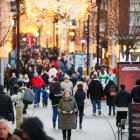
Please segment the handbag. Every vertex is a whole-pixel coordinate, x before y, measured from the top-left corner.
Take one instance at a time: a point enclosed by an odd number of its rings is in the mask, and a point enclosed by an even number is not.
[[[116,96],[116,91],[111,91],[110,94],[111,98],[112,97]]]

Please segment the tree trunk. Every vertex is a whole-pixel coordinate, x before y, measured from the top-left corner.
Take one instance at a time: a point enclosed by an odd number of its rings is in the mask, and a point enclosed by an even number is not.
[[[129,57],[130,51],[129,46],[126,46],[126,52],[125,50],[126,57],[126,61],[129,61]]]

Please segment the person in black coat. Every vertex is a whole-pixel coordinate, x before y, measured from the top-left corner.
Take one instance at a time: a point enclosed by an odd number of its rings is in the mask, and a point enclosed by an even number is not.
[[[3,92],[4,88],[1,84],[0,86],[0,118],[3,118],[9,121],[15,122],[14,121],[14,116],[13,105],[10,97]]]
[[[12,76],[9,80],[10,93],[11,97],[14,93],[15,95],[17,91],[16,89],[16,85],[18,80],[18,78],[17,78],[15,73],[12,73]]]
[[[83,85],[82,84],[78,84],[77,86],[78,88],[76,94],[75,92],[75,96],[74,96],[78,107],[78,111],[77,114],[77,116],[79,111],[79,128],[82,129],[83,114],[84,112],[83,113],[84,109],[84,101],[86,97],[86,94],[83,89]]]
[[[49,77],[49,74],[48,76],[46,69],[43,73],[43,75],[41,77],[45,83],[45,84],[49,85],[49,79],[48,81]]]
[[[121,90],[117,93],[116,98],[117,113],[116,121],[116,125],[118,128],[118,123],[121,123],[121,119],[127,119],[128,104],[132,102],[132,99],[130,93],[129,94],[127,90],[125,90],[125,85],[123,84],[120,85]],[[121,125],[122,129],[123,129],[126,127],[122,126]]]
[[[22,132],[23,139],[28,140],[53,140],[51,137],[47,136],[43,129],[43,125],[41,121],[36,117],[34,117],[32,118],[26,119],[22,124],[20,128],[21,128]]]
[[[131,94],[132,100],[133,98],[134,103],[140,103],[140,79],[136,80],[136,86],[132,89]]]
[[[103,87],[101,83],[98,79],[96,75],[95,76],[94,74],[93,79],[90,83],[88,87],[87,96],[88,100],[90,96],[91,103],[92,101],[93,110],[93,114],[95,117],[96,113],[96,103],[98,107],[98,114],[101,115],[101,99],[103,96]]]
[[[36,68],[36,70],[39,76],[41,75],[43,68],[44,67],[40,64],[38,64]]]
[[[115,95],[117,93],[118,89],[118,88],[112,80],[111,79],[105,87],[104,92],[104,93],[107,98],[107,104],[109,107],[109,114],[107,115],[111,115],[111,108],[113,108],[113,115],[115,115],[115,99],[116,95]],[[111,95],[111,92],[114,92],[115,94],[113,95]]]
[[[53,82],[51,84],[49,89],[50,89],[49,99],[50,99],[52,103],[53,115],[52,119],[53,123],[53,128],[57,127],[56,126],[56,121],[58,116],[58,129],[60,126],[60,113],[58,111],[58,106],[59,102],[62,98],[61,86],[60,83],[57,78],[54,78]]]
[[[29,67],[28,69],[28,73],[27,74],[29,78],[29,86],[31,87],[32,86],[32,82],[31,81],[33,77],[34,73],[34,71],[32,67]]]

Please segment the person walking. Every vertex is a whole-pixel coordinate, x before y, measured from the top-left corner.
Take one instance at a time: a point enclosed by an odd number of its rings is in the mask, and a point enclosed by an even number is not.
[[[118,124],[121,123],[121,119],[127,119],[128,105],[128,104],[132,102],[132,99],[130,93],[126,90],[125,89],[125,84],[121,84],[120,86],[121,90],[117,93],[116,98],[117,113],[116,120],[116,126],[119,127]],[[121,125],[122,129],[126,129],[124,128],[126,127],[122,126]]]
[[[46,70],[44,70],[42,76],[41,77],[45,83],[45,84],[49,85],[49,80],[48,82],[49,78],[49,75],[48,75]]]
[[[16,86],[18,79],[19,78],[17,78],[15,73],[12,73],[12,75],[10,79],[9,78],[9,83],[10,93],[11,97],[14,93],[15,95],[17,91],[16,90]]]
[[[42,89],[42,99],[43,107],[47,107],[48,103],[48,99],[49,95],[48,85],[45,84]]]
[[[25,91],[26,90],[22,89],[23,85],[23,81],[22,80],[18,80],[17,85],[17,94],[16,94],[11,97],[12,101],[16,104],[16,126],[18,129],[23,121],[23,112],[24,106],[23,99],[25,92]]]
[[[56,121],[58,117],[58,128],[60,128],[60,113],[58,111],[58,106],[59,102],[62,98],[61,87],[60,83],[57,78],[54,78],[50,86],[50,90],[49,99],[50,99],[52,103],[53,115],[52,119],[53,123],[53,128],[57,127],[56,126]]]
[[[36,117],[31,117],[33,118],[29,118],[24,121],[21,125],[21,127],[20,127],[22,131],[22,135],[23,139],[28,140],[53,140],[51,137],[47,136],[43,129],[43,125],[41,121]]]
[[[39,107],[40,99],[41,89],[44,84],[45,84],[42,78],[38,76],[38,73],[34,73],[34,77],[32,79],[32,83],[33,91],[35,94],[34,107]]]
[[[69,80],[69,76],[67,75],[64,76],[64,80],[65,81],[61,82],[61,88],[62,90],[69,89],[72,91],[73,91],[73,85],[71,81]]]
[[[72,98],[72,94],[71,90],[67,89],[65,91],[64,89],[63,97],[60,101],[59,104],[58,109],[60,113],[60,129],[62,129],[63,139],[63,140],[67,140],[65,139],[70,140],[71,138],[71,131],[72,129],[76,129],[77,125],[76,120],[76,113],[78,110],[78,108],[76,102],[74,98]]]
[[[93,108],[93,115],[96,116],[96,103],[98,107],[98,114],[101,115],[101,99],[103,96],[103,87],[101,83],[98,79],[96,75],[94,75],[91,82],[90,83],[88,87],[87,96],[88,100],[90,98]]]
[[[25,74],[23,78],[24,86],[28,88],[32,88],[30,86],[30,80],[27,74]]]
[[[109,107],[109,111],[108,115],[111,115],[111,110],[113,107],[113,115],[115,115],[115,99],[118,89],[118,88],[112,80],[111,79],[105,87],[104,92],[104,93],[107,98],[107,104]]]
[[[134,103],[140,103],[140,79],[138,79],[137,81],[136,79],[136,84],[134,88],[133,88],[131,92],[131,96],[133,100]]]
[[[8,95],[7,96],[5,92],[3,92],[4,88],[3,85],[0,85],[0,118],[3,118],[9,121],[12,121],[14,124],[14,114],[13,105],[10,97]]]
[[[78,84],[77,86],[77,90],[74,97],[75,97],[76,102],[78,107],[78,111],[77,114],[76,114],[77,116],[79,111],[79,129],[82,129],[83,113],[84,113],[84,101],[86,97],[86,93],[85,93],[83,88],[83,84]]]

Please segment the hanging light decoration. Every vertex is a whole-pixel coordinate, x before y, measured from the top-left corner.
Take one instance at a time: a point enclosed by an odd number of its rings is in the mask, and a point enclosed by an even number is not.
[[[38,17],[43,14],[44,15],[48,17],[52,17],[56,14],[61,15],[59,16],[64,17],[77,20],[86,20],[88,16],[88,10],[90,6],[91,3],[90,0],[35,0],[26,0],[26,8],[27,14],[29,18],[30,19],[34,20]]]

